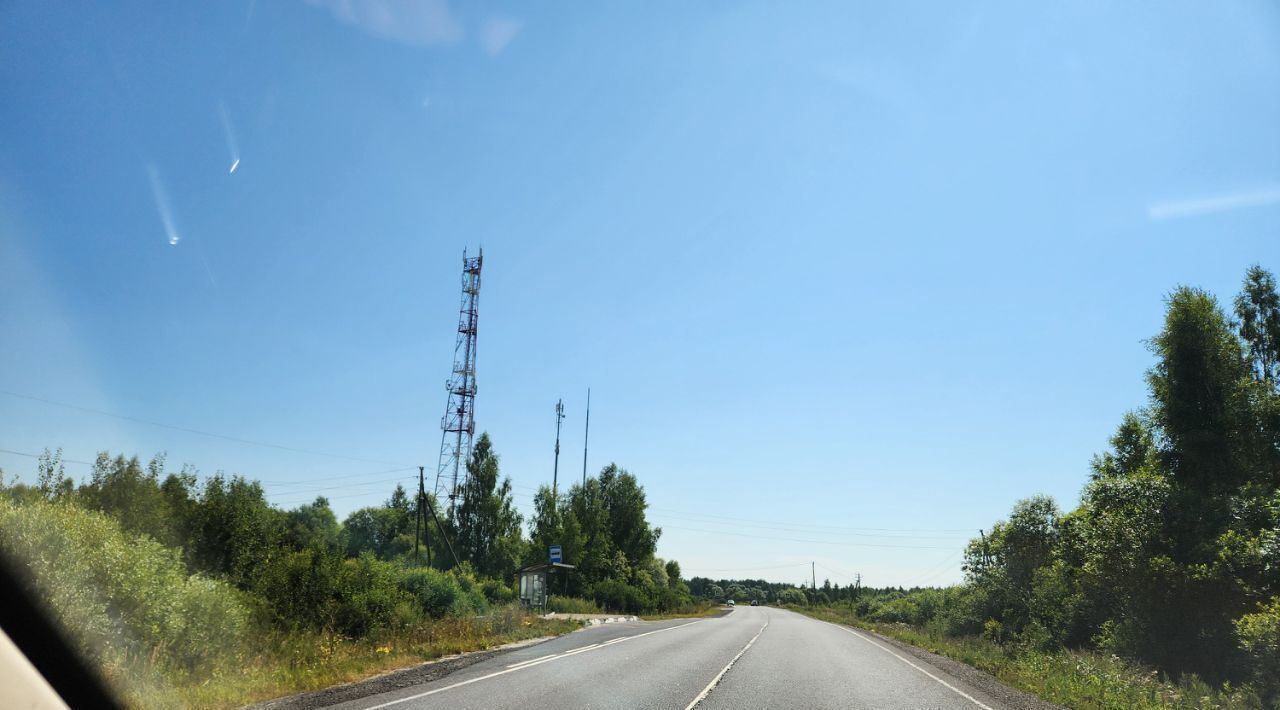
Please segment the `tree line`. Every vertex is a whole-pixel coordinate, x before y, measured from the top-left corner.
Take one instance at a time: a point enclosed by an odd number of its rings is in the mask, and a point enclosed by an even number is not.
[[[1017,502],[1008,517],[966,545],[963,584],[946,589],[888,590],[770,588],[764,584],[737,582],[738,587],[787,597],[792,603],[845,604],[864,620],[913,624],[950,637],[982,636],[1009,649],[1048,652],[1066,648],[1113,653],[1179,678],[1252,686],[1266,702],[1280,702],[1280,303],[1273,274],[1256,265],[1246,272],[1242,291],[1227,308],[1202,288],[1180,287],[1167,296],[1163,328],[1147,343],[1157,362],[1146,372],[1147,405],[1124,414],[1106,450],[1093,458],[1078,507],[1064,512],[1050,496],[1036,496]],[[733,595],[736,589],[696,577],[689,584],[698,595]]]
[[[221,473],[201,479],[191,466],[168,473],[163,454],[143,464],[139,458],[99,454],[88,477],[78,484],[66,475],[60,451],[41,455],[34,483],[0,483],[6,498],[16,503],[47,503],[106,514],[131,534],[140,534],[176,551],[188,571],[229,583],[246,594],[258,616],[276,628],[322,630],[357,639],[420,618],[479,613],[491,605],[515,600],[514,574],[520,566],[546,560],[548,544],[563,544],[566,561],[579,567],[570,577],[570,592],[610,609],[633,612],[673,609],[690,601],[676,562],[664,562],[655,556],[659,530],[648,525],[644,492],[634,476],[613,464],[559,497],[546,488],[540,489],[530,537],[524,535],[524,520],[515,507],[510,479],[501,477],[498,456],[487,433],[480,435],[466,464],[467,478],[456,507],[442,506],[429,494],[424,502],[398,484],[384,503],[355,510],[339,522],[326,497],[286,510],[270,505],[260,482]],[[424,524],[432,527],[421,536],[420,550],[415,554],[416,534]],[[419,503],[429,503],[431,509],[418,512]]]

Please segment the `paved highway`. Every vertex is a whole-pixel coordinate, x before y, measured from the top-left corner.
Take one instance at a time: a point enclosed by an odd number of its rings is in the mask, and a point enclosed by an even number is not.
[[[768,607],[740,607],[728,616],[695,620],[620,623],[595,627],[506,653],[468,667],[439,680],[349,702],[335,707],[367,710],[433,708],[489,710],[503,708],[693,708],[953,708],[1005,710],[1011,706],[939,668],[872,636],[787,611]]]

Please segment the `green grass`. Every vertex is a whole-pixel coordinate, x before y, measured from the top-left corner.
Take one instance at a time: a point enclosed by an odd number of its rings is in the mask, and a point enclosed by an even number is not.
[[[549,611],[559,613],[570,613],[593,614],[600,613],[602,611],[594,601],[575,597],[570,597],[553,595],[548,598],[547,606]]]
[[[171,685],[134,690],[129,704],[145,707],[184,707],[229,708],[355,681],[449,655],[492,648],[511,642],[562,634],[581,628],[578,622],[542,619],[525,613],[514,605],[496,609],[485,617],[440,619],[374,641],[353,641],[320,634],[290,634],[264,640],[267,649],[238,671],[197,679],[169,678]]]
[[[1146,710],[1155,708],[1249,710],[1263,707],[1256,695],[1247,688],[1213,687],[1194,677],[1184,677],[1175,683],[1152,670],[1117,657],[1093,652],[1066,650],[1046,652],[1015,646],[1004,647],[980,637],[948,637],[904,624],[883,624],[864,622],[847,609],[789,606],[794,610],[815,618],[865,629],[965,663],[988,673],[1007,684],[1068,708]]]

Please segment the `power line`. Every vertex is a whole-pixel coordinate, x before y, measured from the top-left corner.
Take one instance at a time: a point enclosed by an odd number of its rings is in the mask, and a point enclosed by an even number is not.
[[[41,458],[44,454],[33,454],[5,449],[0,449],[0,453],[5,453],[37,459]],[[94,462],[83,461],[58,457],[58,461],[65,463],[75,463],[93,466]]]
[[[952,550],[952,547],[900,545],[827,541],[823,540],[802,539],[757,535],[724,531],[682,527],[676,526],[662,526],[666,529],[673,529],[696,532],[769,540],[852,547],[890,548],[897,549],[923,549]]]
[[[275,481],[258,481],[265,485],[309,485],[315,482],[326,482],[351,478],[355,478],[411,471],[413,467],[405,467],[393,469],[383,470],[375,472],[348,474],[326,477],[313,478],[305,482]]]
[[[93,414],[193,434],[255,446],[330,458],[397,466],[403,465],[396,462],[349,456],[316,451],[266,442],[257,441],[144,419],[47,399],[0,389],[0,394]]]
[[[745,528],[814,534],[823,534],[841,536],[863,537],[883,539],[934,540],[939,541],[956,540],[958,536],[938,536],[907,534],[898,534],[867,532],[854,532],[812,529],[799,525],[768,525],[725,522],[662,513],[653,517],[657,520],[667,518],[706,524],[721,525],[728,525]]]
[[[942,564],[929,568],[929,571],[911,578],[909,583],[898,585],[906,588],[910,588],[918,585],[922,582],[934,578],[945,571],[949,571],[950,567],[961,560],[964,554],[964,550],[948,556]]]
[[[803,562],[789,564],[760,567],[746,568],[728,568],[718,569],[696,568],[689,568],[700,573],[750,572],[783,569],[788,569],[803,565]],[[682,572],[689,571],[689,569],[685,569],[682,564]]]
[[[266,494],[266,497],[300,495],[305,493],[329,490],[348,490],[365,486],[385,486],[390,483],[401,482],[414,479],[411,477],[400,477],[393,479],[387,479],[362,483],[355,483],[332,486],[308,487],[289,490]],[[373,494],[376,491],[366,491]]]
[[[856,573],[852,574],[833,569],[824,565],[816,565],[823,567],[825,571],[829,572],[836,575],[841,578],[853,579],[857,576]]]
[[[329,500],[335,500],[359,497],[379,496],[376,491],[368,491],[349,494],[328,496],[321,496]],[[316,496],[310,496],[294,500],[278,501],[273,501],[272,504],[279,506],[286,506],[312,502]]]
[[[775,521],[760,520],[674,510],[650,506],[649,510],[706,518],[770,525],[790,525],[796,527],[802,527],[820,529],[824,531],[841,530],[872,532],[969,532],[970,528],[943,529],[939,528],[884,528],[798,524]]]

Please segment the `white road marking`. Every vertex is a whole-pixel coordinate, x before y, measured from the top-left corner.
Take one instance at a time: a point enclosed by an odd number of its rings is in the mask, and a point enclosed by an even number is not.
[[[767,617],[766,622],[757,633],[729,662],[691,702],[686,706],[685,710],[691,710],[708,696],[721,679],[740,657],[753,645],[770,623]]]
[[[364,710],[378,710],[432,695],[456,688],[510,673],[523,670],[588,651],[603,648],[604,644],[592,644],[592,645],[534,660],[485,675],[454,683],[443,687],[369,707]],[[629,640],[673,630],[685,627],[705,621],[707,619],[700,619],[675,626],[663,628],[623,638]]]
[[[882,650],[913,668],[971,702],[984,710],[993,710],[992,708],[909,660],[905,657],[861,633],[842,625],[823,621],[852,635],[857,638]]]
[[[507,665],[506,668],[513,668],[519,666],[553,657],[558,654],[549,654],[544,656],[515,663]]]

